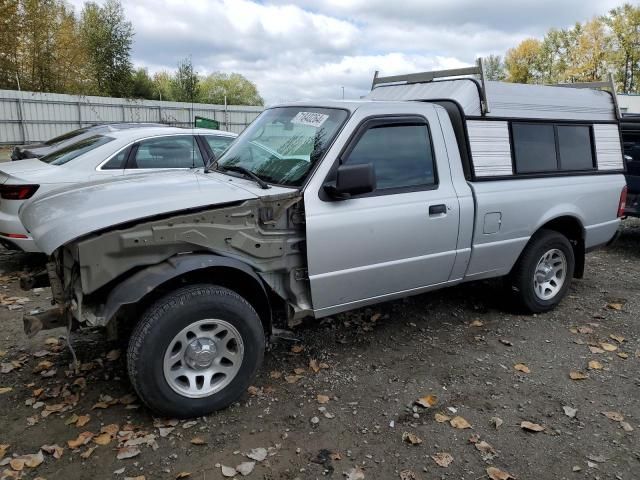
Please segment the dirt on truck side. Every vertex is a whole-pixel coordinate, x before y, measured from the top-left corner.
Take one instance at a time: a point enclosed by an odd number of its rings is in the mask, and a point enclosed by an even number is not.
[[[293,331],[297,341],[279,341],[272,346],[255,383],[233,407],[193,421],[154,418],[134,396],[126,375],[124,345],[106,342],[101,332],[71,336],[80,365],[78,373],[71,368],[73,358],[64,341],[65,329],[43,332],[28,341],[22,332],[22,315],[50,304],[51,289],[19,290],[19,275],[42,267],[43,258],[1,250],[0,255],[0,407],[0,478],[82,479],[86,478],[205,479],[242,478],[269,479],[436,479],[518,478],[522,479],[640,479],[640,221],[627,219],[619,241],[589,255],[584,279],[573,281],[569,294],[554,312],[523,316],[505,309],[499,282],[477,282],[303,324]]]

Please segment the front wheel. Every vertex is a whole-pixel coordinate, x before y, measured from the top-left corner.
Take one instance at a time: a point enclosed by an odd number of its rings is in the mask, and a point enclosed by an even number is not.
[[[573,248],[565,236],[555,231],[547,230],[541,230],[533,236],[523,252],[507,281],[514,298],[519,306],[533,313],[538,313],[548,311],[555,307],[566,294],[573,276],[575,264],[575,258]]]
[[[243,394],[254,378],[262,362],[265,348],[265,336],[259,316],[250,304],[238,294],[226,288],[210,285],[195,285],[179,289],[160,299],[146,311],[132,333],[127,354],[127,365],[131,382],[141,399],[154,411],[163,416],[185,418],[201,416],[229,406]]]

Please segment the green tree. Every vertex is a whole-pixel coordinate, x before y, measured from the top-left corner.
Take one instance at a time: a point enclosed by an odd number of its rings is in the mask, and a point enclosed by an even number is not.
[[[119,97],[126,97],[131,93],[132,81],[132,65],[130,59],[130,52],[134,34],[131,22],[126,20],[122,6],[119,0],[106,0],[103,6],[90,2],[86,3],[81,13],[81,39],[87,52],[88,63],[98,94]]]
[[[224,104],[224,99],[226,94],[227,105],[263,105],[264,101],[260,95],[255,84],[247,79],[243,75],[236,73],[229,74],[217,72],[209,75],[202,80],[200,87],[201,94],[200,101],[203,103]]]
[[[155,86],[151,77],[150,77],[146,68],[139,68],[134,71],[132,78],[132,87],[131,96],[134,98],[151,99],[155,98],[154,94]]]
[[[523,41],[517,46],[507,51],[505,58],[505,65],[508,81],[518,83],[535,83],[541,77],[539,68],[542,43],[540,40],[531,38]]]
[[[13,89],[17,88],[17,82],[16,78],[19,73],[19,43],[21,27],[21,20],[19,0],[0,0],[0,88],[7,89]]]
[[[174,101],[185,102],[196,102],[199,98],[199,79],[198,75],[194,70],[190,56],[178,62],[178,69],[171,79],[170,86],[171,96]]]
[[[153,94],[152,98],[154,99],[166,101],[172,101],[173,99],[171,92],[171,83],[172,77],[170,73],[166,71],[162,71],[154,74],[153,79]]]
[[[504,80],[505,76],[506,76],[504,63],[500,55],[491,54],[484,58],[484,64],[485,76],[487,80],[491,80],[498,81]]]
[[[608,15],[603,17],[603,21],[611,32],[612,47],[608,53],[609,60],[612,65],[618,89],[623,92],[636,92],[640,90],[640,80],[638,76],[640,72],[640,6],[635,6],[627,3],[610,11]]]

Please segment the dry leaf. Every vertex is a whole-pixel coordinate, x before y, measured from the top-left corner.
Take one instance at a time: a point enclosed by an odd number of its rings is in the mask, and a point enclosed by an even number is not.
[[[293,345],[291,348],[291,352],[297,354],[297,353],[301,353],[304,349],[305,348],[301,345]]]
[[[526,373],[530,373],[530,369],[524,364],[520,363],[514,365],[514,369],[521,372]]]
[[[343,460],[342,459],[342,457],[340,453],[338,452],[334,452],[330,454],[330,458],[335,461]]]
[[[270,378],[274,379],[278,379],[282,377],[282,372],[278,371],[271,371],[270,374]]]
[[[190,443],[194,445],[206,445],[207,442],[205,440],[200,437],[196,436],[191,439]]]
[[[110,351],[106,354],[106,359],[109,361],[115,361],[119,359],[121,355],[121,351],[119,349],[115,349]]]
[[[589,349],[592,354],[600,354],[604,353],[604,350],[598,347],[589,345]]]
[[[571,371],[569,375],[572,380],[583,380],[588,378],[589,377],[585,374],[581,372],[577,371]]]
[[[432,407],[437,404],[438,399],[437,396],[433,395],[428,395],[418,399],[415,403],[423,407],[428,408]]]
[[[630,355],[624,352],[617,352],[617,356],[624,359],[628,359],[629,356]]]
[[[481,321],[477,319],[470,323],[471,328],[472,327],[480,327],[484,325],[485,324]]]
[[[76,449],[81,446],[86,444],[93,438],[94,434],[91,432],[86,431],[81,433],[80,433],[78,437],[74,440],[67,441],[68,446],[72,449]]]
[[[450,420],[450,425],[458,429],[466,429],[471,428],[471,426],[463,417],[459,416],[456,416]]]
[[[168,436],[171,432],[173,432],[175,428],[173,427],[159,427],[159,431],[160,437],[164,438]]]
[[[36,454],[27,454],[17,458],[21,459],[24,462],[23,465],[29,468],[35,468],[44,462],[44,455],[40,449]]]
[[[486,441],[483,440],[475,443],[475,448],[481,452],[483,460],[487,461],[492,459],[496,456],[496,452],[494,448]]]
[[[503,420],[501,418],[497,417],[491,417],[490,421],[493,426],[497,429],[503,424]]]
[[[436,422],[441,423],[448,422],[450,419],[450,417],[444,414],[440,413],[436,413],[434,416]]]
[[[114,438],[120,429],[118,424],[110,424],[101,428],[101,433],[111,434]]]
[[[632,432],[634,430],[632,426],[627,422],[621,421],[620,424],[624,431],[628,432]]]
[[[417,475],[412,470],[406,469],[401,471],[400,470],[399,477],[400,475],[400,480],[419,480]]]
[[[14,389],[11,387],[0,387],[0,394],[5,394],[10,392]]]
[[[133,394],[126,394],[118,399],[118,403],[122,405],[130,405],[136,402],[137,401],[137,397]]]
[[[600,345],[602,349],[608,352],[612,352],[617,350],[618,347],[615,345],[610,343],[604,342],[600,344]]]
[[[92,406],[92,410],[97,409],[106,409],[110,406],[109,403],[102,401],[103,402],[98,402]]]
[[[10,444],[0,444],[0,459],[4,458],[5,455],[10,446]]]
[[[545,427],[541,425],[527,421],[523,421],[520,425],[522,429],[533,432],[539,432],[545,430]]]
[[[402,436],[403,441],[404,441],[411,444],[412,445],[417,445],[422,443],[422,441],[418,436],[413,433],[408,432],[404,432]]]
[[[223,465],[221,465],[221,471],[223,476],[226,477],[233,477],[237,474],[237,470],[236,472],[235,468]]]
[[[296,368],[293,370],[294,374],[299,375],[304,375],[302,374],[306,373],[306,369],[302,368]]]
[[[24,469],[25,463],[25,459],[21,457],[17,457],[10,460],[9,464],[12,469],[20,472]]]
[[[603,364],[596,360],[593,360],[588,362],[588,368],[594,370],[598,370],[603,369]]]
[[[45,445],[41,446],[41,450],[45,451],[46,453],[50,454],[56,459],[60,459],[62,456],[64,452],[64,448],[59,446],[56,444],[52,445]],[[3,456],[1,455],[0,455],[1,458]]]
[[[330,401],[330,397],[325,395],[319,394],[317,396],[317,402],[320,404],[325,404],[329,402]]]
[[[284,377],[287,383],[292,384],[296,383],[303,377],[300,375],[288,375]]]
[[[93,438],[95,444],[104,446],[109,444],[113,438],[110,434],[106,433],[103,433]]]
[[[191,472],[186,472],[182,471],[184,472],[180,472],[175,476],[176,480],[183,479],[181,478],[186,478],[191,476]]]
[[[621,413],[613,411],[607,411],[601,413],[611,420],[618,422],[622,422],[624,420],[624,416]]]
[[[250,451],[246,456],[251,459],[260,462],[264,460],[267,456],[267,451],[265,448],[259,447],[260,448],[255,448]]]
[[[243,476],[247,476],[252,473],[255,467],[256,462],[242,462],[242,463],[235,467],[236,471],[242,475]]]
[[[364,472],[360,467],[356,466],[347,472],[343,472],[343,475],[345,475],[345,480],[364,480],[365,476]]]
[[[610,310],[611,309],[618,311],[622,310],[623,306],[621,303],[608,303],[607,306]]]
[[[135,446],[128,446],[121,448],[118,450],[117,457],[118,460],[132,458],[138,456],[141,452],[139,448]]]
[[[591,327],[585,326],[579,326],[577,329],[578,332],[582,334],[589,334],[593,333],[593,329]]]
[[[316,359],[310,359],[309,363],[309,367],[314,373],[318,373],[320,371],[320,367]]]
[[[563,406],[563,410],[566,416],[570,417],[571,418],[575,418],[575,417],[577,413],[577,409],[570,406]]]
[[[90,420],[90,415],[80,415],[75,422],[75,426],[79,428],[80,428],[86,425]]]
[[[83,452],[80,455],[81,458],[86,459],[90,457],[97,448],[98,447],[94,445],[94,446],[89,447]]]
[[[621,344],[624,342],[625,338],[622,336],[614,334],[610,334],[610,338],[616,341]]]
[[[510,474],[495,467],[488,467],[486,470],[487,474],[491,480],[515,480],[515,478]]]
[[[436,454],[431,456],[431,458],[441,467],[447,468],[453,461],[453,457],[448,453],[443,452],[441,453],[436,453]]]

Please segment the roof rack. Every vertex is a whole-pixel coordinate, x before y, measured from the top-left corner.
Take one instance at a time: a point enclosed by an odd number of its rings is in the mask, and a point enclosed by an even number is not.
[[[616,89],[615,84],[612,73],[609,73],[606,81],[583,82],[567,83],[559,83],[554,85],[556,86],[570,88],[587,88],[592,89],[609,88],[611,92],[613,100],[616,117],[619,121],[622,117],[618,102]]]
[[[373,79],[371,89],[373,90],[377,85],[384,84],[406,84],[427,83],[439,78],[464,77],[471,75],[478,75],[480,82],[481,111],[483,115],[490,112],[489,104],[487,98],[485,84],[485,77],[484,66],[482,58],[477,58],[475,66],[452,69],[391,76],[383,77],[379,77],[379,71],[376,70]]]

